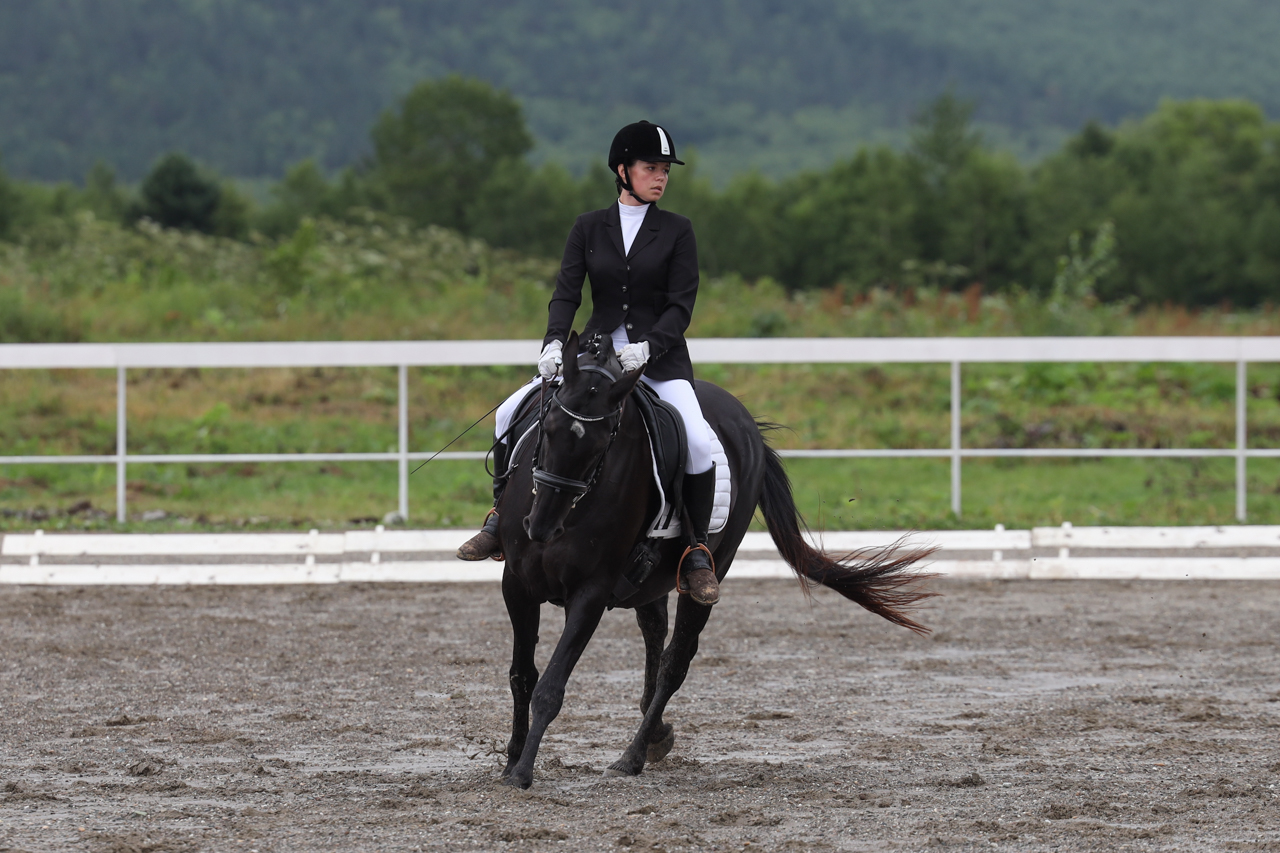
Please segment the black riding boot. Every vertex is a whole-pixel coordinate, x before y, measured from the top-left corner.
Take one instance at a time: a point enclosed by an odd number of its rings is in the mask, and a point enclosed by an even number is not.
[[[687,593],[698,603],[709,606],[714,604],[720,599],[713,558],[708,547],[708,530],[715,492],[715,464],[706,472],[683,477],[683,498],[693,530],[691,532],[697,544],[685,550],[678,573],[678,590],[682,593]]]
[[[509,449],[507,444],[499,442],[494,449],[494,478],[493,483],[494,505],[486,518],[481,531],[461,546],[455,555],[460,559],[470,561],[477,561],[489,558],[500,560],[504,559],[498,535],[499,529],[499,519],[497,507],[507,484],[506,473]]]

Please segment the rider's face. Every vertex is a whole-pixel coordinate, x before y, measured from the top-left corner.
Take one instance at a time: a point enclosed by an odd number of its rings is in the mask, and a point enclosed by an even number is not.
[[[630,180],[638,203],[648,203],[658,201],[665,191],[671,167],[671,163],[661,162],[653,162],[640,160],[631,165],[629,172]],[[623,172],[624,166],[619,164],[618,169],[620,177],[627,177]],[[623,190],[625,204],[627,192]]]

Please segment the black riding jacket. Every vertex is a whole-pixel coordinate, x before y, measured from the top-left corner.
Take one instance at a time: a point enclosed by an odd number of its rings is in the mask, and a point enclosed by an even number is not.
[[[650,359],[645,375],[657,381],[680,379],[693,380],[693,370],[684,336],[691,319],[699,282],[696,241],[690,219],[650,205],[628,253],[624,252],[620,216],[616,205],[579,215],[569,235],[555,289],[548,307],[549,317],[544,346],[554,340],[566,341],[581,302],[584,276],[590,276],[593,311],[582,333],[608,335],[624,323],[631,343],[649,341]]]

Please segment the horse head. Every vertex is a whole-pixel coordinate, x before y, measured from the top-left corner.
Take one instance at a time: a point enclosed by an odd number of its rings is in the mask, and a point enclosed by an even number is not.
[[[607,455],[620,426],[624,403],[643,373],[643,366],[629,373],[623,371],[608,337],[598,335],[582,340],[572,331],[563,350],[562,382],[552,393],[541,422],[541,434],[535,457],[533,505],[522,524],[530,539],[543,544],[552,541],[562,534],[570,511],[594,485],[604,467]]]

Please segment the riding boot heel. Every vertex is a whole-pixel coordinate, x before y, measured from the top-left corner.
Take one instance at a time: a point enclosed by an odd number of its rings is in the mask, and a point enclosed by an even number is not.
[[[459,548],[456,554],[457,558],[466,561],[479,561],[488,558],[499,560],[504,559],[498,535],[499,529],[499,517],[496,508],[490,511],[481,530]]]
[[[499,519],[497,507],[505,490],[507,479],[506,474],[508,451],[508,445],[500,442],[494,447],[494,507],[490,510],[480,531],[456,550],[456,558],[466,561],[479,561],[488,558],[500,561],[505,559],[499,538]]]

